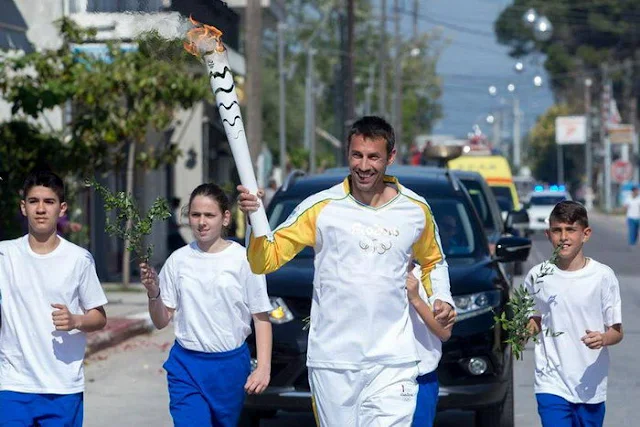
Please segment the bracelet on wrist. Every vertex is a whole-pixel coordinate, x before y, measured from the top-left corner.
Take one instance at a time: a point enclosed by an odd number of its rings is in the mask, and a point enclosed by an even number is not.
[[[158,288],[158,294],[154,297],[149,297],[149,294],[148,297],[151,302],[152,301],[158,300],[160,296],[161,292],[160,288]]]

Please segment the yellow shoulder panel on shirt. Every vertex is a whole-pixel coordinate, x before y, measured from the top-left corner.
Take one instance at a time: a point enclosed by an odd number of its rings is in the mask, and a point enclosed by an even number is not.
[[[443,251],[440,241],[438,229],[430,207],[424,199],[403,188],[402,193],[422,210],[425,217],[425,224],[422,232],[412,247],[415,260],[417,260],[421,267],[421,279],[428,297],[432,297],[433,293],[430,274],[437,264],[444,260]]]
[[[276,270],[296,256],[305,246],[314,247],[316,239],[316,225],[317,219],[322,209],[334,199],[328,198],[317,199],[319,198],[312,196],[297,206],[291,214],[274,232],[272,236],[255,237],[251,235],[247,253],[248,261],[254,274],[266,274]]]

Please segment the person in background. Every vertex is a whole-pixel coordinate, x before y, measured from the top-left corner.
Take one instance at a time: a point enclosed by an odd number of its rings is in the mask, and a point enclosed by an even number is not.
[[[628,243],[630,250],[636,247],[640,225],[640,200],[638,187],[634,186],[631,193],[630,197],[625,201],[624,206],[626,214],[627,227],[628,231]]]

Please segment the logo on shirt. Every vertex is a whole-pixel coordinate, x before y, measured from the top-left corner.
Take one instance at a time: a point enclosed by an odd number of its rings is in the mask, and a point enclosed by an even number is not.
[[[401,391],[400,396],[403,400],[407,401],[413,399],[415,396],[415,389],[413,388],[406,387],[406,389],[404,384],[402,384],[401,387]]]
[[[359,246],[363,251],[372,253],[383,254],[393,247],[392,239],[397,238],[400,234],[398,227],[387,227],[377,224],[373,226],[366,226],[357,222],[351,226],[351,234],[360,238]]]

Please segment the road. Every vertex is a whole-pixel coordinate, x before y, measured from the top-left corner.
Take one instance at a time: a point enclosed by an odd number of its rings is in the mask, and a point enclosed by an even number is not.
[[[116,347],[97,354],[88,360],[86,368],[87,390],[85,401],[85,427],[92,427],[153,425],[159,427],[172,425],[168,410],[168,400],[165,375],[161,367],[173,339],[173,332],[169,328],[147,336],[134,338]],[[612,267],[618,275],[622,295],[625,338],[621,344],[611,348],[612,363],[610,371],[609,388],[605,426],[610,427],[636,426],[635,406],[640,399],[640,365],[636,361],[640,346],[640,286],[637,281],[640,276],[640,250],[628,251],[626,244],[624,221],[620,218],[595,215],[590,218],[594,232],[585,249],[586,254]],[[525,353],[524,360],[515,364],[515,403],[516,427],[540,427],[533,392],[533,354],[530,347]],[[275,419],[263,420],[261,427],[301,427],[314,425],[312,416],[305,414],[280,414]],[[437,418],[436,427],[474,426],[472,413],[452,412],[441,412]],[[540,262],[551,253],[549,244],[542,235],[533,236],[534,246],[529,262],[530,266]],[[522,283],[521,277],[515,283]]]

